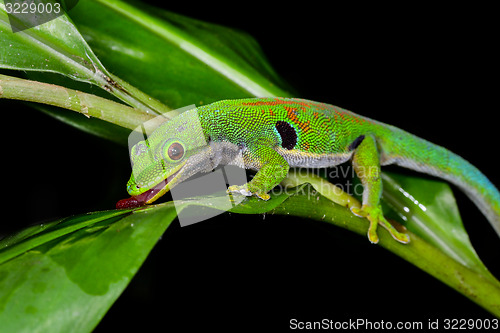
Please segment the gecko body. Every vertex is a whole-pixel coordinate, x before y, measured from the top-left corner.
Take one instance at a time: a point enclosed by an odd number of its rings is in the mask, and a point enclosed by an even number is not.
[[[208,172],[220,164],[234,164],[257,171],[255,177],[245,185],[230,186],[228,190],[249,196],[254,195],[264,200],[270,199],[268,192],[286,177],[290,167],[324,168],[334,166],[350,160],[363,185],[362,208],[351,209],[354,214],[367,218],[370,222],[368,237],[371,242],[378,243],[376,228],[379,224],[385,227],[396,240],[406,244],[409,240],[407,235],[399,232],[384,218],[380,205],[381,187],[380,166],[394,164],[444,179],[456,185],[468,195],[488,219],[500,236],[500,194],[494,185],[476,168],[464,159],[448,150],[395,127],[361,116],[347,110],[327,104],[292,98],[254,98],[220,101],[188,111],[159,126],[147,139],[136,144],[130,152],[134,170],[126,188],[132,197],[117,203],[120,208],[143,205],[154,201],[180,182],[199,172]],[[199,125],[194,127],[192,119],[199,119]]]

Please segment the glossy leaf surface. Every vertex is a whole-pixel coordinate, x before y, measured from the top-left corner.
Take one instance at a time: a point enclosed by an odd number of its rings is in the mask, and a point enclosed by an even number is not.
[[[154,215],[150,215],[146,210],[132,214],[126,211],[116,211],[100,212],[72,217],[46,225],[35,226],[12,238],[4,239],[0,244],[0,318],[3,330],[11,332],[44,332],[48,331],[59,332],[70,331],[87,332],[91,331],[122,292],[156,243],[176,215],[172,204],[156,210]]]
[[[107,81],[96,75],[94,64],[124,85],[132,98],[126,102],[138,108],[150,96],[167,105],[174,108],[191,104],[205,104],[219,99],[255,96],[289,95],[285,86],[268,65],[256,42],[244,33],[128,2],[87,0],[82,2],[65,17],[18,36],[9,36],[4,16],[0,16],[1,44],[1,68],[61,73],[67,77],[105,86]],[[108,211],[73,217],[26,229],[0,242],[0,321],[7,331],[17,331],[22,328],[31,331],[51,329],[65,331],[76,323],[79,331],[90,331],[99,321],[126,286],[160,236],[176,216],[172,202],[134,211]],[[385,177],[385,199],[389,204],[387,214],[405,224],[412,234],[412,242],[408,245],[397,244],[385,230],[380,230],[381,245],[456,289],[498,316],[500,300],[498,282],[492,278],[477,257],[464,231],[449,187],[443,183],[407,176],[390,174]],[[348,229],[366,237],[367,221],[351,214],[349,210],[334,204],[317,193],[311,193],[309,186],[300,186],[295,192],[276,194],[267,203],[251,197],[233,209],[233,213],[257,214],[272,213],[316,219]],[[115,128],[89,124],[85,117],[71,119],[71,123],[94,133],[105,130],[107,138],[119,135]],[[70,79],[36,74],[38,79],[73,88]],[[199,208],[201,202],[196,198],[182,203],[182,209]],[[220,203],[215,196],[200,209],[216,209]],[[52,36],[47,32],[57,28],[66,33]],[[64,115],[65,110],[57,110],[59,119],[70,122]],[[93,93],[89,86],[78,84],[78,89]],[[26,55],[24,60],[16,59],[17,53]]]

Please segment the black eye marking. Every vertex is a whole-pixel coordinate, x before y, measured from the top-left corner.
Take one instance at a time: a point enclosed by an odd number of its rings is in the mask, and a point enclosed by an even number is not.
[[[282,143],[282,147],[289,150],[293,149],[297,142],[297,135],[295,129],[288,123],[284,121],[277,121],[275,126],[277,130],[281,137]]]
[[[175,142],[171,144],[168,149],[168,157],[173,160],[178,160],[182,158],[184,154],[184,148],[180,143],[176,142]]]
[[[349,145],[348,150],[351,151],[355,149],[361,144],[365,137],[365,135],[361,135],[358,137]]]

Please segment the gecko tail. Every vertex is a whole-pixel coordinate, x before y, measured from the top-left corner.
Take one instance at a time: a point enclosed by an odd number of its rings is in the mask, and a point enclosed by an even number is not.
[[[447,174],[443,174],[441,177],[460,188],[478,208],[488,220],[500,238],[500,193],[493,183],[479,170],[473,165],[463,158],[447,150],[448,158],[449,170]]]
[[[500,193],[493,183],[478,169],[466,160],[443,147],[437,145],[396,128],[391,128],[391,133],[390,137],[384,137],[379,140],[379,144],[382,151],[382,164],[393,164],[441,178],[453,184],[463,191],[485,216],[500,238]]]

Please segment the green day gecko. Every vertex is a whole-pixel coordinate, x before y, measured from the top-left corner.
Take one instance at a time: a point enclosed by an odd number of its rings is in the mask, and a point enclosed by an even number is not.
[[[384,218],[380,204],[382,188],[380,166],[394,164],[444,179],[457,186],[469,196],[500,235],[500,194],[494,185],[478,169],[456,154],[395,127],[378,122],[332,105],[294,98],[254,98],[220,101],[184,112],[171,120],[160,125],[147,139],[136,144],[131,151],[133,173],[126,187],[131,198],[120,200],[116,208],[138,207],[153,202],[179,183],[199,172],[209,172],[219,164],[234,164],[258,171],[253,179],[244,185],[228,187],[228,192],[238,193],[248,196],[254,195],[263,200],[270,199],[268,192],[285,179],[291,167],[322,168],[334,166],[351,160],[353,167],[363,186],[362,207],[350,207],[353,214],[369,219],[368,239],[373,243],[378,243],[377,224],[385,227],[395,239],[403,243],[409,243],[408,235],[398,231]],[[196,128],[188,125],[188,118],[197,111],[200,125]],[[201,136],[208,143],[201,147],[194,142]],[[235,162],[237,156],[242,156],[243,164]]]

